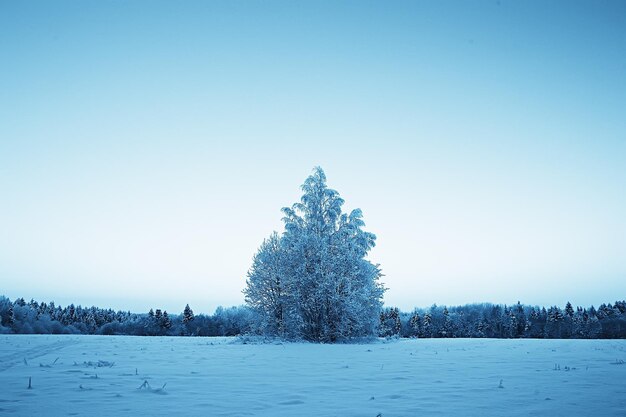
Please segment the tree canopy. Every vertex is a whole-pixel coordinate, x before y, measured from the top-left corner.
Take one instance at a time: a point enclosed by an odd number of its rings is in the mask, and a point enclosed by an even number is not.
[[[318,166],[302,185],[303,194],[300,201],[283,209],[285,229],[281,236],[275,233],[265,240],[254,257],[244,292],[248,304],[257,315],[258,331],[264,334],[315,341],[328,342],[376,335],[384,288],[379,279],[382,275],[379,267],[365,258],[375,244],[375,235],[363,230],[364,224],[361,209],[352,210],[349,214],[341,212],[344,201],[335,190],[328,188],[324,171]]]

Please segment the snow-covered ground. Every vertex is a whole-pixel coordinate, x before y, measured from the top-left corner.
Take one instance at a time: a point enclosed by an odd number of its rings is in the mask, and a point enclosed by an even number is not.
[[[269,344],[245,344],[229,338],[204,338],[1,335],[0,342],[0,415],[41,416],[113,416],[122,415],[167,416],[172,415],[195,416],[465,416],[626,416],[626,340],[533,340],[433,339],[405,340],[356,345],[320,345],[301,343]]]

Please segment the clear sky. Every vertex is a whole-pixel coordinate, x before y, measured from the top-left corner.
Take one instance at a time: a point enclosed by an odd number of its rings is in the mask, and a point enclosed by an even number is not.
[[[362,208],[367,229],[379,237],[369,259],[383,267],[387,303],[408,310],[415,306],[479,302],[595,305],[626,297],[626,1],[349,2],[196,1],[93,1],[0,1],[0,294],[141,311],[159,307],[178,313],[188,301],[196,312],[212,312],[217,305],[241,305],[246,272],[259,245],[273,230],[282,230],[280,209],[300,198],[300,186],[316,164],[324,167],[331,187],[338,190],[349,208]]]

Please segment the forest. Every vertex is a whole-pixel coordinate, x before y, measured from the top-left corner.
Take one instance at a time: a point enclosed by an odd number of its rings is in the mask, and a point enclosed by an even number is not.
[[[34,300],[27,302],[22,297],[13,301],[0,295],[0,333],[37,334],[90,334],[113,335],[154,336],[233,336],[247,333],[250,320],[250,312],[246,307],[217,308],[213,315],[195,314],[188,304],[181,313],[170,315],[167,311],[157,308],[145,313],[132,313],[128,311],[117,311],[95,307],[84,307],[72,304],[63,307],[52,302],[38,302]]]
[[[563,309],[557,306],[546,307],[530,306],[519,303],[511,306],[485,303],[450,307],[434,305],[428,308],[405,312],[391,306],[381,310],[376,336],[390,338],[528,338],[563,339],[607,339],[626,338],[626,300],[614,303],[602,304],[598,307],[573,307],[569,301]],[[233,336],[262,334],[255,326],[254,310],[246,306],[224,308],[219,306],[212,315],[197,314],[187,305],[180,314],[170,314],[158,308],[145,313],[136,313],[70,304],[64,307],[51,302],[25,301],[22,297],[14,300],[0,296],[0,333],[35,334],[80,334],[158,336]]]

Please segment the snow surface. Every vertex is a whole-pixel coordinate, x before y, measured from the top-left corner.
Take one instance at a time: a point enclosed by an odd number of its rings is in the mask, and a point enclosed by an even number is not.
[[[303,343],[249,344],[230,338],[94,336],[2,335],[0,339],[0,415],[87,416],[141,415],[230,416],[459,416],[626,416],[626,340],[561,340],[419,339],[352,345],[320,345]],[[29,376],[32,380],[32,389],[28,389]]]

